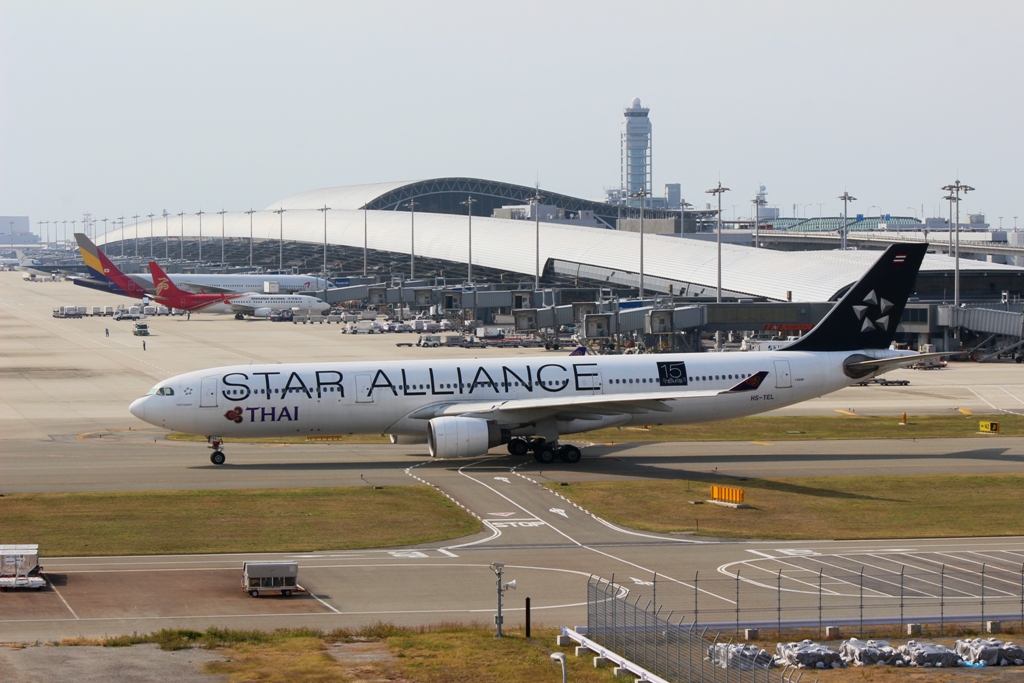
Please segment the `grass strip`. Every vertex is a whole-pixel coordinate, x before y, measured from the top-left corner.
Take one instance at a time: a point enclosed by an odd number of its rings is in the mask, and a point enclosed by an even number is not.
[[[870,476],[812,477],[776,479],[743,479],[695,475],[686,480],[604,481],[546,485],[593,513],[609,521],[633,528],[663,533],[688,532],[720,537],[780,539],[864,539],[1019,535],[1022,530],[1021,514],[1023,474]],[[710,483],[742,487],[750,509],[734,509],[711,504],[692,505],[688,502],[708,500]]]
[[[949,414],[908,416],[908,424],[900,425],[902,415],[877,415],[757,416],[699,424],[605,429],[570,435],[569,439],[603,443],[754,440],[788,441],[795,440],[840,439],[944,438],[975,437],[986,438],[991,435],[979,433],[979,421],[996,421],[1000,423],[1000,434],[1007,436],[1024,436],[1024,415],[998,414],[990,415]],[[241,439],[226,439],[230,442],[261,443],[325,443],[383,444],[390,443],[386,436],[358,434],[332,437],[288,437]],[[174,432],[166,436],[167,440],[205,442],[206,437]]]
[[[419,485],[379,489],[348,487],[316,489],[254,489],[248,490],[10,494],[0,497],[0,519],[4,520],[7,543],[38,543],[47,556],[126,555],[202,553],[281,552],[404,546],[460,537],[480,531],[480,523],[433,488]]]

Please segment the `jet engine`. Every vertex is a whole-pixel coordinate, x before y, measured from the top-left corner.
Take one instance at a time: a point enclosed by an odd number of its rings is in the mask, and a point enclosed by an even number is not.
[[[507,442],[510,436],[507,430],[503,431],[497,423],[477,418],[448,416],[431,419],[428,424],[428,435],[427,442],[430,455],[437,458],[450,458],[467,457],[483,455],[491,448]]]
[[[411,445],[424,444],[428,442],[428,438],[425,436],[404,435],[388,434],[391,444],[406,445]]]
[[[265,318],[270,316],[272,312],[272,309],[268,307],[262,307],[254,310],[252,314],[256,317],[263,317]]]

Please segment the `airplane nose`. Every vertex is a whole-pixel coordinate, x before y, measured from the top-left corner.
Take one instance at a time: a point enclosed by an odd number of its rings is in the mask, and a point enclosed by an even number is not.
[[[129,410],[131,414],[140,419],[145,421],[145,404],[148,397],[143,397],[137,399],[130,404]]]

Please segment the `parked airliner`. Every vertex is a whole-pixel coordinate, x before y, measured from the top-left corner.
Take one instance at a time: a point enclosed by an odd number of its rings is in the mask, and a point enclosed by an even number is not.
[[[892,245],[814,329],[785,348],[770,352],[716,353],[580,357],[302,363],[228,366],[194,371],[164,380],[130,405],[132,415],[159,427],[208,437],[214,464],[224,464],[223,437],[253,437],[385,433],[404,443],[427,443],[430,455],[439,458],[478,456],[504,443],[512,455],[532,454],[545,464],[557,457],[572,464],[582,457],[578,446],[558,443],[561,435],[630,424],[659,425],[713,421],[762,413],[830,393],[862,379],[920,360],[925,355],[889,349],[927,247],[921,243]]]
[[[297,294],[220,293],[216,294],[197,294],[184,291],[177,287],[155,261],[150,261],[149,266],[155,286],[154,300],[161,305],[193,312],[235,314],[236,319],[242,319],[246,315],[265,317],[276,311],[284,310],[302,314],[306,313],[323,314],[331,308],[329,304],[315,297]]]
[[[195,293],[235,293],[239,292],[264,293],[266,282],[274,282],[279,286],[279,293],[313,293],[324,290],[325,286],[330,286],[326,280],[309,275],[281,274],[171,274],[170,279],[181,289]],[[100,250],[86,235],[77,232],[75,236],[84,261],[90,272],[90,277],[73,279],[74,284],[128,296],[132,296],[110,278],[99,258]],[[150,276],[139,274],[123,275],[149,295],[155,294],[155,286]]]

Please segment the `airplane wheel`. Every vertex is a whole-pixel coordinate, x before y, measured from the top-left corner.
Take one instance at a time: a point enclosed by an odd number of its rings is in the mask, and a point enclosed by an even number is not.
[[[535,458],[539,463],[546,464],[552,463],[556,457],[554,448],[549,445],[545,445],[535,450]]]
[[[285,597],[289,597],[293,594],[291,590],[282,590],[281,594]]]
[[[213,452],[210,457],[211,462],[216,465],[224,465],[226,458],[223,452],[218,450]]]
[[[582,456],[581,450],[577,447],[572,445],[566,445],[559,448],[558,455],[561,460],[567,463],[573,464],[579,462]]]
[[[244,315],[240,314],[236,314],[235,317],[236,320],[242,320],[244,319]]]
[[[525,456],[529,451],[529,445],[525,439],[516,438],[511,440],[507,446],[509,454],[516,456]]]
[[[258,598],[259,596],[259,591],[257,590],[253,590],[249,591],[250,596],[254,598]]]

